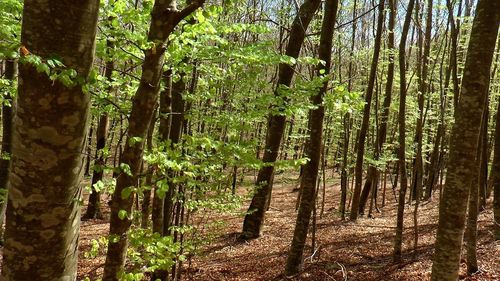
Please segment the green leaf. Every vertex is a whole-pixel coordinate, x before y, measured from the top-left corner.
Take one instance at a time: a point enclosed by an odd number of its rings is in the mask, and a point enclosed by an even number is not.
[[[130,197],[134,190],[132,187],[127,187],[123,189],[121,193],[121,197],[122,199],[126,199]]]
[[[121,171],[129,176],[133,176],[132,175],[131,169],[129,165],[125,163],[120,163],[120,169]]]
[[[118,215],[119,219],[124,220],[126,217],[127,219],[128,214],[126,210],[120,210],[118,213]]]

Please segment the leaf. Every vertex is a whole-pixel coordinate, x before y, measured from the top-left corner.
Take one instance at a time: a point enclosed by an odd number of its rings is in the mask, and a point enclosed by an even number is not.
[[[129,176],[133,176],[132,175],[131,169],[129,165],[125,163],[120,163],[120,169],[121,171]]]
[[[143,138],[139,137],[131,137],[129,140],[129,145],[132,146],[143,141]]]
[[[122,199],[126,199],[129,198],[134,190],[132,187],[127,187],[123,189],[121,193],[121,197]]]
[[[120,210],[118,213],[118,215],[119,219],[124,220],[126,217],[127,219],[128,214],[126,210]]]

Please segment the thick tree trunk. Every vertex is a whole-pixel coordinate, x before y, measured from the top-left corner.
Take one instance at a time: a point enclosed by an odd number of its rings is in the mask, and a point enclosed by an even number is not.
[[[375,82],[382,40],[382,36],[384,17],[385,0],[380,0],[378,8],[378,18],[377,29],[375,39],[374,51],[371,66],[370,73],[365,98],[365,103],[362,123],[358,140],[358,148],[356,161],[355,174],[356,179],[350,216],[350,220],[355,221],[357,218],[360,210],[364,210],[365,204],[372,186],[375,182],[373,181],[376,171],[374,167],[370,168],[364,190],[363,198],[360,198],[363,175],[363,164],[366,136],[368,131],[370,115],[371,102],[375,86]]]
[[[477,145],[482,115],[482,110],[488,91],[490,72],[500,19],[500,2],[495,0],[479,0],[473,24],[464,71],[464,75],[462,80],[461,95],[456,114],[456,119],[451,136],[447,178],[441,201],[435,253],[433,261],[432,274],[432,280],[458,280],[460,256],[465,223],[468,196],[471,182],[477,168],[474,160],[476,156]]]
[[[397,216],[397,220],[396,231],[393,254],[393,260],[400,263],[402,250],[402,242],[403,228],[404,210],[407,187],[407,177],[405,153],[406,151],[406,94],[407,85],[406,78],[406,43],[411,21],[411,17],[415,3],[415,0],[410,0],[408,6],[402,32],[399,48],[400,89],[400,99],[398,120],[399,128],[399,146],[398,148],[399,174],[401,178]]]
[[[323,125],[325,110],[323,103],[323,98],[327,90],[328,83],[326,80],[317,93],[311,98],[312,102],[317,108],[310,111],[309,116],[309,137],[306,144],[306,156],[310,159],[303,167],[303,173],[301,183],[302,194],[299,207],[293,238],[289,253],[285,270],[285,275],[293,275],[299,272],[302,262],[303,254],[312,211],[315,206],[316,190],[316,186],[318,175],[319,163],[321,159],[321,152],[323,129]],[[317,66],[317,75],[322,77],[321,71],[324,70],[324,75],[330,74],[333,32],[338,6],[338,0],[327,0],[325,3],[325,10],[321,30],[319,50],[319,59],[325,62],[325,65],[321,64]]]
[[[266,209],[272,188],[272,182],[274,174],[274,163],[277,158],[279,149],[284,132],[286,117],[281,114],[271,114],[269,117],[267,134],[264,151],[263,161],[267,166],[260,168],[256,183],[257,190],[248,209],[248,213],[245,217],[241,237],[245,239],[253,239],[259,237],[263,226]],[[285,54],[290,57],[298,58],[306,33],[307,28],[320,4],[320,0],[306,0],[300,7],[290,31],[290,37]],[[285,104],[287,99],[283,94],[283,89],[290,87],[296,66],[283,63],[279,66],[278,82],[275,91],[275,96],[282,99]],[[278,109],[282,109],[286,104],[278,105]]]
[[[103,281],[112,281],[119,280],[119,275],[122,271],[125,263],[128,240],[127,233],[131,223],[132,207],[135,195],[131,194],[127,197],[122,195],[125,189],[136,185],[144,149],[144,143],[151,119],[153,115],[158,96],[158,87],[162,72],[162,63],[168,37],[180,21],[203,4],[205,0],[200,0],[192,3],[179,12],[175,7],[175,0],[163,1],[157,0],[153,7],[151,23],[148,36],[148,40],[156,43],[155,46],[145,51],[145,57],[142,67],[141,82],[133,100],[132,111],[129,118],[129,126],[126,143],[120,159],[120,166],[128,165],[132,173],[128,174],[123,171],[118,175],[115,191],[112,198],[110,224],[110,237],[104,270]],[[118,216],[120,211],[125,211],[128,215],[122,219]]]
[[[5,244],[3,255],[2,280],[76,280],[76,273],[78,252],[77,248],[79,234],[81,189],[80,184],[83,174],[85,150],[90,102],[88,94],[82,92],[82,85],[76,84],[72,87],[67,87],[57,81],[53,81],[44,73],[39,73],[33,65],[26,63],[19,66],[19,81],[17,105],[13,121],[11,169],[9,175],[9,196],[6,221]],[[75,70],[80,77],[87,78],[92,64],[99,4],[97,0],[70,1],[66,0],[45,2],[26,0],[24,5],[21,41],[23,46],[31,53],[40,57],[44,60],[56,54],[67,67]]]

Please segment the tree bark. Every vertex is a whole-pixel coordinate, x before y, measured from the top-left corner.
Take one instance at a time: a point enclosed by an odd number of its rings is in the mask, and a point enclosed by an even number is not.
[[[482,115],[482,110],[488,91],[490,72],[500,19],[500,2],[495,0],[479,0],[471,34],[462,82],[460,99],[456,114],[456,119],[451,136],[447,178],[440,205],[439,221],[432,273],[432,280],[458,280],[460,256],[465,223],[465,217],[470,186],[476,168],[475,161],[477,146]]]
[[[24,63],[19,66],[19,75],[17,105],[13,121],[11,169],[9,173],[9,192],[3,260],[2,280],[76,280],[80,217],[81,181],[83,174],[85,149],[88,124],[88,115],[90,103],[89,94],[83,92],[81,83],[68,87],[57,81],[53,81],[44,73],[39,73],[31,63]],[[30,54],[25,51],[23,55],[38,55],[44,60],[56,54],[67,67],[76,71],[77,75],[85,79],[89,74],[93,59],[99,2],[95,0],[69,1],[42,1],[26,0],[24,4],[21,41],[23,46]]]

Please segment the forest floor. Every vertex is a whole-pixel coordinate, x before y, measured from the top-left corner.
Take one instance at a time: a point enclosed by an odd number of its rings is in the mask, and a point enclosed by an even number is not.
[[[419,235],[417,251],[413,247],[414,228],[413,223],[413,206],[405,208],[405,225],[403,251],[403,261],[397,265],[392,262],[392,252],[394,236],[397,204],[391,190],[388,185],[385,207],[374,213],[374,218],[360,217],[356,223],[341,221],[338,211],[340,191],[338,181],[327,182],[324,213],[321,218],[318,212],[316,236],[316,249],[312,252],[310,232],[304,255],[306,259],[302,273],[292,278],[283,277],[283,272],[294,228],[296,215],[295,208],[297,179],[296,175],[279,175],[275,180],[271,206],[266,216],[266,221],[261,238],[245,242],[238,239],[242,224],[242,217],[237,215],[213,218],[225,220],[226,224],[210,244],[204,248],[201,255],[193,258],[190,263],[186,263],[182,280],[198,280],[202,281],[219,280],[341,280],[429,280],[438,216],[438,207],[437,200],[422,203],[419,209]],[[479,219],[478,236],[478,261],[482,272],[471,277],[465,278],[465,264],[462,260],[461,277],[465,280],[500,280],[500,244],[493,239],[491,201],[486,211],[482,212]],[[81,240],[80,245],[79,280],[89,276],[92,281],[101,276],[104,259],[103,255],[93,258],[85,258],[84,253],[90,248],[91,240],[107,234],[108,224],[104,221],[88,221],[82,223]],[[248,203],[242,208],[246,210]],[[319,201],[322,199],[320,190]]]

